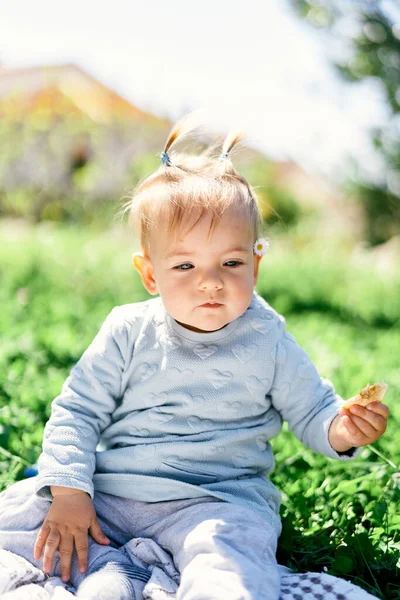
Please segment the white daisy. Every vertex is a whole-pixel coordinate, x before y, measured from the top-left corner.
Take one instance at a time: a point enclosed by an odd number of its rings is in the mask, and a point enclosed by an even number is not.
[[[258,255],[258,256],[262,256],[268,252],[270,246],[269,241],[265,238],[258,238],[254,244],[254,253]]]

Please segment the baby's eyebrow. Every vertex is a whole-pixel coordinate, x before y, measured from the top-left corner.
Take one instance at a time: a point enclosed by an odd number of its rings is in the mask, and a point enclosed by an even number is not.
[[[172,257],[185,256],[193,256],[197,253],[192,251],[178,250],[177,251],[173,250],[164,257],[167,259]],[[221,252],[221,254],[227,254],[235,252],[249,252],[248,248],[244,246],[240,246],[229,249],[225,251]]]

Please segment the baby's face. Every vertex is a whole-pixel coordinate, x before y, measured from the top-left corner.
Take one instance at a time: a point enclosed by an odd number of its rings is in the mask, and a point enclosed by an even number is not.
[[[158,292],[161,296],[166,310],[174,319],[187,328],[194,331],[207,332],[218,330],[244,313],[250,303],[257,277],[259,259],[253,253],[253,232],[248,219],[241,211],[227,210],[210,235],[211,216],[205,215],[193,229],[179,236],[169,236],[161,229],[154,232],[150,239],[150,248],[149,257],[151,262]]]

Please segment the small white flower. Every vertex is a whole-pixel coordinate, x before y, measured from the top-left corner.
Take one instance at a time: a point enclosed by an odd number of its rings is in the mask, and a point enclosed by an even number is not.
[[[254,253],[258,255],[258,256],[262,256],[268,252],[270,246],[269,241],[265,238],[258,238],[254,244]]]
[[[329,569],[325,566],[324,565],[323,569],[326,573],[328,570]]]

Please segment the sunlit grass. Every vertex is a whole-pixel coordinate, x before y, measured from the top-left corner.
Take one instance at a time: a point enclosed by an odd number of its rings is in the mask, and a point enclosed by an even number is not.
[[[382,598],[391,599],[400,598],[398,559],[399,555],[400,445],[396,433],[400,420],[400,407],[396,401],[400,390],[400,271],[388,276],[374,270],[373,261],[359,260],[349,248],[300,244],[297,238],[275,238],[271,251],[263,260],[258,289],[271,304],[286,317],[288,329],[311,356],[322,376],[332,380],[338,393],[346,398],[355,394],[365,385],[383,379],[389,383],[387,402],[392,410],[387,433],[352,462],[343,463],[325,458],[302,446],[286,428],[273,442],[277,465],[272,478],[282,492],[282,515],[284,527],[279,546],[279,561],[299,569],[314,570],[328,569],[330,573],[350,579]],[[70,369],[93,338],[102,322],[113,306],[148,298],[131,263],[131,254],[137,247],[135,240],[121,230],[104,233],[45,225],[33,229],[20,224],[0,223],[0,303],[0,490],[23,477],[25,467],[36,462],[40,452],[44,424],[49,415],[51,402],[58,393]]]

